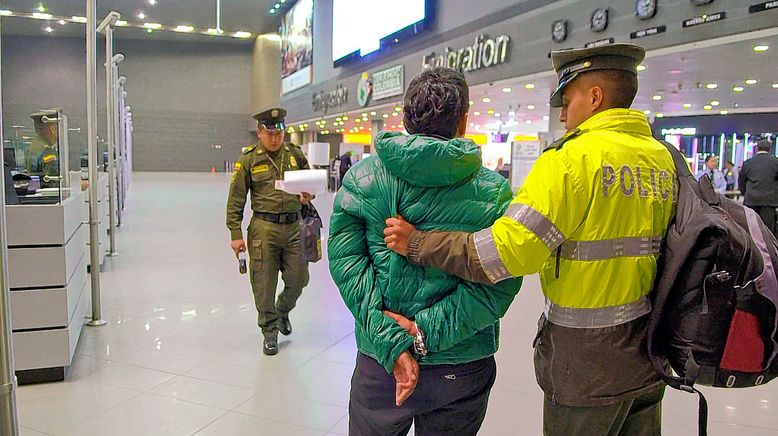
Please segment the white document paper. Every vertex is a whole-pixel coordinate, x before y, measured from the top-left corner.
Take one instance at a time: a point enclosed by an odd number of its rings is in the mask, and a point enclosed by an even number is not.
[[[312,194],[321,194],[326,192],[328,172],[327,170],[300,170],[296,171],[286,171],[284,174],[284,181],[278,181],[277,189],[293,194],[307,193]]]

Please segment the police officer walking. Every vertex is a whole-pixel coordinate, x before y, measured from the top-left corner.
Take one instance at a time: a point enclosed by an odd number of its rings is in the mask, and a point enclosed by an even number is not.
[[[648,358],[647,325],[652,308],[649,298],[655,276],[661,243],[674,212],[677,184],[673,161],[666,147],[654,139],[644,113],[629,109],[638,90],[637,67],[646,55],[640,46],[616,44],[603,47],[551,52],[560,83],[550,100],[551,106],[562,108],[560,120],[569,132],[539,158],[505,215],[488,228],[473,234],[462,232],[421,232],[400,218],[390,218],[385,233],[388,246],[419,265],[435,267],[473,282],[494,283],[516,276],[539,273],[546,304],[535,343],[535,375],[545,394],[543,433],[547,435],[661,435],[661,405],[665,387]],[[442,331],[422,332],[422,336],[448,334]]]
[[[278,189],[276,182],[284,179],[284,172],[310,168],[308,162],[300,148],[292,143],[284,143],[286,109],[274,108],[257,113],[253,117],[257,120],[259,143],[247,148],[236,164],[229,192],[226,223],[231,235],[231,247],[237,256],[248,250],[250,261],[249,271],[258,317],[258,324],[264,336],[263,353],[267,355],[278,354],[278,333],[289,335],[293,330],[288,316],[309,280],[307,261],[303,260],[300,233],[300,215],[302,204],[308,204],[311,198],[310,194],[293,195]],[[246,199],[250,192],[253,215],[248,230],[248,248],[244,240],[241,227]],[[276,300],[276,292],[279,270],[285,287]]]

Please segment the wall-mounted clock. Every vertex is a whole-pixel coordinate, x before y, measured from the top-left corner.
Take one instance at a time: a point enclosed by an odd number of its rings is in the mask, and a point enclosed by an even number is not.
[[[558,20],[553,23],[552,28],[552,38],[554,42],[560,43],[566,40],[568,35],[568,20]]]
[[[657,0],[636,0],[636,14],[640,19],[645,20],[652,18],[656,15],[657,9]]]
[[[591,17],[591,30],[595,32],[601,32],[607,29],[609,18],[609,11],[607,7],[599,8],[594,11]]]

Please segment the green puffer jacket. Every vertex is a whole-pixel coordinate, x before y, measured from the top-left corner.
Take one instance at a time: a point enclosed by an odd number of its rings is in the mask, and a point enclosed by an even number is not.
[[[498,174],[482,167],[480,150],[472,141],[465,139],[444,140],[417,135],[407,136],[398,133],[384,132],[378,136],[375,146],[378,155],[363,160],[349,170],[337,195],[331,221],[328,248],[330,270],[345,302],[355,318],[355,332],[359,351],[374,358],[390,373],[398,356],[412,345],[413,339],[404,329],[382,313],[384,309],[415,319],[420,329],[426,334],[429,353],[420,363],[426,365],[467,363],[490,356],[498,350],[499,318],[503,316],[521,286],[521,279],[508,280],[492,286],[470,283],[438,270],[412,264],[386,247],[383,233],[386,219],[400,214],[420,230],[463,231],[472,232],[487,228],[505,212],[512,197],[509,183]]]

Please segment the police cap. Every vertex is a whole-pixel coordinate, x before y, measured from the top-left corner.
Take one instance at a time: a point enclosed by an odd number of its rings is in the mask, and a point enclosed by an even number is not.
[[[558,75],[559,85],[551,96],[550,105],[557,108],[562,106],[562,90],[582,73],[600,70],[619,70],[637,74],[637,66],[645,59],[645,49],[639,46],[631,44],[610,44],[604,46],[579,49],[558,50],[551,53],[552,62],[554,69]]]
[[[253,114],[253,118],[257,120],[258,126],[267,130],[284,130],[285,128],[284,122],[287,112],[284,108],[270,108]]]
[[[30,114],[30,118],[32,118],[35,122],[40,123],[58,123],[58,115],[57,111],[42,111]]]

